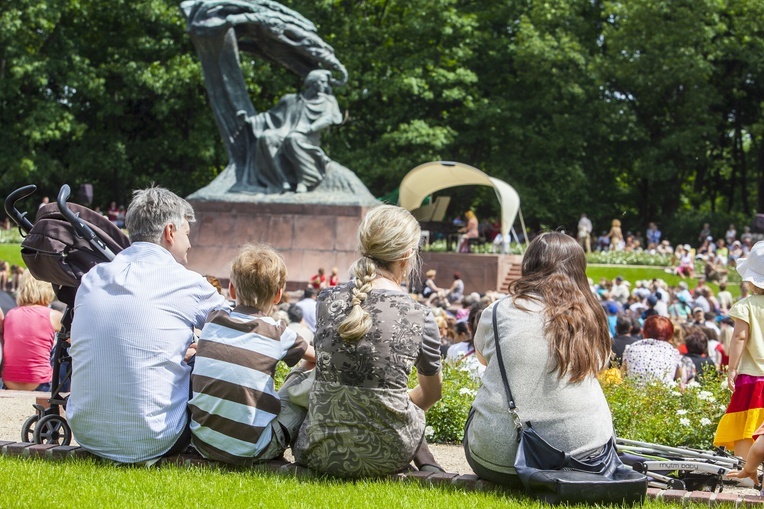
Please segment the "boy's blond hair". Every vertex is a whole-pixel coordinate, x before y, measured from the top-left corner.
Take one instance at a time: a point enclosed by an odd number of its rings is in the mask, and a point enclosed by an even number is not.
[[[237,302],[243,305],[255,308],[265,313],[269,312],[279,291],[286,287],[287,271],[283,258],[272,247],[262,244],[247,244],[241,250],[232,263],[231,272],[231,279],[236,295]]]

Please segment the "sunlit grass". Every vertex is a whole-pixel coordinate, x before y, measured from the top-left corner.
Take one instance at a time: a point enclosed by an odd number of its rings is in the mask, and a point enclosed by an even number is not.
[[[294,477],[255,470],[230,470],[211,468],[166,466],[159,468],[140,468],[112,466],[89,460],[76,460],[57,462],[22,458],[0,457],[0,469],[3,473],[0,483],[0,507],[54,507],[85,509],[111,507],[180,508],[205,507],[245,508],[258,507],[291,509],[296,508],[347,508],[494,507],[511,508],[544,507],[520,494],[509,496],[495,493],[460,490],[452,487],[432,488],[417,483],[367,480],[354,482],[348,481],[312,479],[299,480]]]

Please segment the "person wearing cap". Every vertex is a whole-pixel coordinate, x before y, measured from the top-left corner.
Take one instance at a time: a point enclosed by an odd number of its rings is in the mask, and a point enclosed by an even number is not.
[[[659,302],[658,298],[654,295],[650,295],[646,300],[647,308],[642,314],[642,320],[646,319],[651,316],[658,316],[659,314],[655,308],[658,302]]]
[[[719,422],[714,439],[714,445],[733,449],[736,456],[745,458],[753,442],[753,435],[764,421],[764,240],[754,245],[748,257],[737,261],[737,271],[750,291],[750,295],[734,304],[729,313],[735,323],[729,351],[729,363],[727,379],[732,396],[726,412]]]
[[[704,326],[705,321],[704,310],[699,306],[697,306],[692,309],[692,321],[693,325],[700,326]]]

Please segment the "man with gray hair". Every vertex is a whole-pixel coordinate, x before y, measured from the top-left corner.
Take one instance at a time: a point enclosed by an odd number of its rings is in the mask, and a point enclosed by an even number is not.
[[[194,221],[194,211],[187,201],[159,186],[135,191],[125,219],[132,243],[110,262],[97,265],[83,277],[76,297],[71,336],[72,377],[71,392],[67,405],[67,416],[75,439],[85,449],[101,457],[121,463],[139,463],[182,452],[190,442],[190,435],[187,403],[189,398],[191,369],[188,362],[194,351],[194,328],[201,329],[210,311],[225,306],[225,300],[201,275],[184,268],[190,246],[189,223]]]

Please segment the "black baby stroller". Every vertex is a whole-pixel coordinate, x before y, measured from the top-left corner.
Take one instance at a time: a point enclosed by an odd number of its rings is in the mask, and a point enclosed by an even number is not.
[[[63,395],[61,389],[66,386],[71,377],[71,366],[68,349],[75,296],[82,276],[97,264],[112,260],[116,253],[129,246],[129,240],[120,229],[105,217],[85,207],[75,204],[66,204],[71,192],[68,184],[62,187],[55,202],[39,207],[34,225],[15,206],[16,202],[34,193],[36,186],[30,185],[18,189],[9,195],[5,201],[5,212],[18,225],[23,236],[21,255],[31,274],[38,280],[50,282],[58,299],[67,306],[62,319],[61,330],[57,333],[52,355],[53,371],[49,406],[34,404],[36,414],[28,418],[22,427],[21,441],[39,444],[69,445],[72,437],[71,429],[59,410],[66,407],[67,395]]]

